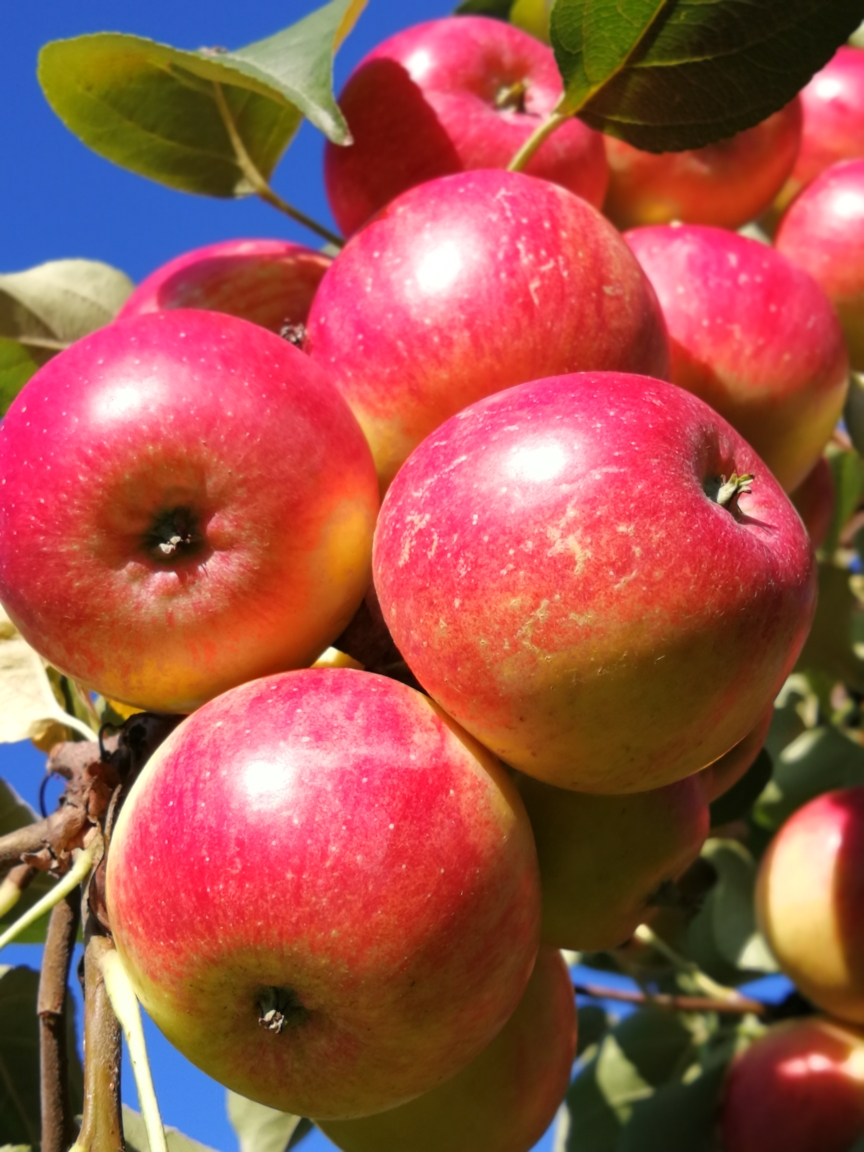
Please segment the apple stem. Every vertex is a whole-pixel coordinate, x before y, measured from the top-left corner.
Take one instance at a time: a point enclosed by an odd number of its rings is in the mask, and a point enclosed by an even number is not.
[[[63,876],[51,890],[12,924],[0,937],[0,950],[10,943],[28,927],[38,920],[60,902],[90,874],[97,849],[101,849],[101,838],[96,837],[89,846],[80,851],[70,871]]]
[[[104,952],[98,959],[108,997],[125,1036],[136,1085],[141,1112],[145,1125],[151,1152],[168,1152],[164,1129],[152,1079],[138,1000],[117,950],[113,948]]]
[[[721,477],[721,485],[717,494],[716,501],[720,506],[729,507],[738,496],[752,491],[752,483],[755,477],[751,474],[743,474],[739,476],[734,471],[728,480]]]
[[[537,128],[518,151],[509,164],[507,171],[522,172],[527,164],[546,139],[562,124],[570,118],[571,114],[554,110],[547,118],[539,124]]]
[[[261,199],[338,248],[344,247],[345,240],[299,210],[295,208],[277,194],[255,164],[248,152],[238,130],[224,95],[221,84],[213,82],[212,86],[216,104],[230,139],[239,168],[256,194]]]
[[[496,95],[494,102],[495,109],[499,111],[516,111],[525,113],[525,97],[527,90],[527,84],[521,80],[501,88]]]

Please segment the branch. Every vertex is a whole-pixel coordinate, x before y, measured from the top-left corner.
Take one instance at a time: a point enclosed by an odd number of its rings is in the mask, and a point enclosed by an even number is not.
[[[17,862],[22,856],[39,853],[44,846],[45,840],[49,838],[50,831],[48,818],[38,822],[24,826],[0,838],[0,865],[12,862]]]
[[[80,920],[81,893],[77,887],[65,900],[54,907],[50,917],[40,976],[37,1006],[40,1029],[41,1152],[65,1152],[74,1139],[75,1127],[69,1088],[66,1008],[68,975]]]
[[[72,868],[57,883],[51,890],[20,917],[0,936],[0,950],[14,940],[18,935],[48,912],[84,881],[91,871],[96,853],[101,847],[101,838],[96,836],[88,847],[81,850]]]
[[[84,1040],[85,1054],[84,1079],[84,1108],[80,1133],[70,1152],[125,1152],[120,1094],[121,1078],[121,1029],[110,1003],[101,973],[100,960],[103,953],[113,949],[113,942],[105,936],[92,935],[86,943],[84,961],[85,1014]]]
[[[641,1005],[651,1005],[673,1011],[705,1011],[742,1015],[751,1014],[762,1016],[767,1015],[767,1007],[762,1002],[739,996],[736,1000],[657,993],[653,994],[640,991],[633,991],[583,984],[574,984],[574,992],[598,999],[605,999]]]

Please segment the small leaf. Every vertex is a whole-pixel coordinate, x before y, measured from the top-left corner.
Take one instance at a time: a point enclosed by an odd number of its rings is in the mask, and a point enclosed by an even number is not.
[[[773,763],[767,750],[763,748],[744,775],[735,784],[731,789],[716,799],[710,806],[710,819],[711,827],[717,827],[745,817],[753,804],[762,792],[772,775]]]
[[[122,1110],[124,1135],[128,1152],[149,1152],[150,1147],[143,1118],[139,1113],[124,1104]],[[165,1131],[168,1152],[214,1152],[211,1148],[185,1135],[175,1128],[166,1126]]]
[[[750,853],[737,841],[715,839],[707,841],[703,854],[708,858],[718,874],[717,882],[708,895],[701,913],[710,921],[720,954],[732,965],[745,971],[776,972],[777,966],[757,928],[754,901],[754,895],[757,867]]]
[[[854,30],[861,18],[860,0],[836,0],[828,6],[821,0],[764,0],[756,7],[741,0],[558,0],[552,9],[551,30],[552,42],[565,87],[563,111],[577,112],[591,126],[626,140],[637,147],[655,152],[698,148],[755,125],[788,103]]]
[[[49,103],[68,128],[97,153],[130,170],[179,190],[227,198],[249,194],[253,189],[234,146],[220,106],[219,95],[250,159],[261,175],[268,180],[304,116],[336,143],[350,143],[350,133],[332,94],[332,60],[334,52],[363,9],[366,0],[334,0],[278,34],[235,51],[204,49],[188,52],[132,35],[101,33],[47,44],[40,53],[39,78]]]
[[[674,1082],[663,1085],[648,1099],[637,1104],[631,1121],[625,1130],[616,1152],[712,1152],[719,1103],[725,1075],[725,1065],[712,1068],[687,1082]]]
[[[226,1094],[228,1117],[238,1137],[241,1152],[284,1152],[289,1147],[293,1137],[303,1122],[300,1117],[281,1112],[250,1100],[229,1090]]]
[[[855,591],[857,579],[847,570],[827,562],[819,564],[819,592],[815,617],[809,634],[796,665],[797,670],[821,672],[844,683],[856,692],[864,692],[864,606]]]
[[[40,363],[28,349],[15,341],[0,337],[0,416],[5,415],[12,402],[29,379],[40,368]]]
[[[455,10],[455,15],[482,15],[499,19],[503,21],[508,21],[513,0],[464,0]]]
[[[775,758],[773,777],[754,806],[754,819],[759,826],[774,831],[800,807],[824,792],[838,788],[864,785],[864,748],[831,724],[804,731]]]
[[[837,547],[840,536],[857,507],[864,489],[864,462],[856,451],[844,451],[831,445],[826,452],[833,478],[835,491],[835,505],[830,528],[825,542],[821,551],[830,556]]]

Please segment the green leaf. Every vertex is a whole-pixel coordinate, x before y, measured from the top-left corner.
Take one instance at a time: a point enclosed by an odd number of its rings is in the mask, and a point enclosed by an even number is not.
[[[36,1008],[39,974],[28,967],[0,967],[0,1141],[11,1144],[26,1143],[38,1148],[40,1133],[39,1068],[39,1028]],[[74,1002],[67,996],[67,1038],[72,1106],[76,1113],[80,1112],[83,1099],[83,1077],[75,1043]]]
[[[713,1140],[726,1065],[718,1065],[687,1082],[675,1082],[663,1085],[649,1098],[636,1104],[631,1123],[626,1127],[616,1152],[711,1152],[715,1147]]]
[[[39,56],[39,78],[48,102],[67,127],[98,154],[130,170],[180,190],[227,198],[249,194],[254,189],[230,135],[229,122],[258,173],[268,180],[304,116],[337,144],[350,144],[350,132],[332,94],[332,60],[334,52],[363,9],[366,0],[333,0],[328,4],[276,35],[231,52],[220,48],[184,51],[137,36],[103,33],[48,43]]]
[[[772,776],[773,765],[769,752],[763,748],[743,777],[728,791],[719,797],[710,806],[710,819],[711,827],[717,827],[745,817],[753,804],[762,792]]]
[[[302,1118],[270,1108],[228,1090],[226,1094],[228,1117],[238,1137],[241,1152],[284,1152],[288,1148],[294,1146],[311,1127]]]
[[[860,454],[864,453],[864,375],[853,370],[850,374],[849,388],[843,412],[844,422],[855,450]]]
[[[864,489],[864,462],[856,451],[844,451],[831,445],[826,452],[833,476],[835,491],[835,505],[830,530],[821,551],[830,556],[837,547],[840,535],[856,509]]]
[[[128,1152],[149,1152],[150,1146],[144,1121],[141,1114],[124,1104],[122,1108],[122,1122]],[[165,1131],[168,1152],[214,1152],[211,1148],[185,1135],[175,1128],[166,1126]]]
[[[609,1028],[609,1019],[606,1012],[598,1005],[588,1004],[579,1006],[578,1011],[578,1027],[577,1031],[578,1043],[577,1055],[581,1055],[589,1048],[598,1043]]]
[[[36,818],[35,812],[27,805],[7,782],[0,778],[0,836],[34,822]],[[33,905],[53,887],[54,881],[45,873],[40,872],[24,891],[17,904],[4,916],[0,915],[0,931],[2,931]],[[16,939],[16,943],[40,943],[44,941],[47,924],[46,916],[28,928]],[[0,868],[0,878],[8,869]]]
[[[774,831],[802,805],[829,790],[864,784],[864,748],[831,724],[811,729],[802,733],[775,758],[773,776],[754,806],[754,821],[763,828]]]
[[[845,569],[827,562],[819,564],[819,593],[814,621],[796,666],[797,670],[821,672],[859,692],[864,692],[864,606],[856,592],[861,586],[861,580]]]
[[[777,972],[777,966],[757,928],[754,901],[754,894],[757,869],[756,862],[744,846],[733,840],[712,839],[707,842],[703,852],[717,871],[718,881],[709,893],[698,917],[704,917],[710,925],[720,955],[731,965],[745,972]]]
[[[482,15],[506,21],[508,20],[513,0],[465,0],[455,8],[454,14],[477,15]]]
[[[755,125],[785,105],[853,32],[861,17],[860,0],[763,0],[758,5],[734,0],[556,0],[551,19],[552,42],[565,87],[563,111],[577,112],[588,124],[643,149],[657,152],[697,148]]]
[[[30,350],[13,340],[0,338],[0,416],[5,415],[11,404],[22,388],[41,365]]]

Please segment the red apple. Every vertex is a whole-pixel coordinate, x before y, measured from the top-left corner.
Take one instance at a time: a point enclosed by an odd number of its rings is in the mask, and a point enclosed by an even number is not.
[[[378,488],[371,459],[357,422],[323,372],[296,348],[254,324],[212,312],[181,310],[133,318],[105,327],[54,358],[28,382],[0,426],[0,599],[25,638],[54,666],[108,697],[157,711],[188,712],[213,695],[255,676],[310,663],[338,634],[358,607],[368,582]]]
[[[304,323],[319,282],[332,261],[330,257],[295,243],[277,240],[254,239],[223,241],[184,253],[155,270],[134,291],[118,314],[118,319],[177,308],[208,309],[241,317],[278,333],[287,325]]]
[[[516,172],[477,171],[433,181],[403,194],[346,245],[322,281],[309,315],[306,347],[313,360],[326,367],[356,415],[370,443],[383,489],[415,446],[448,417],[479,398],[540,376],[591,368],[643,372],[662,377],[668,370],[667,336],[655,294],[624,241],[593,207],[560,187]]]
[[[554,1118],[569,1084],[576,1046],[577,1028],[574,992],[568,968],[557,949],[541,948],[530,980],[520,1004],[496,1038],[469,1065],[439,1087],[402,1106],[372,1116],[352,1120],[320,1122],[319,1128],[344,1152],[480,1152],[528,1152],[542,1136]]]
[[[734,1060],[727,1077],[722,1110],[723,1152],[766,1152],[777,1148],[787,1152],[847,1152],[864,1130],[864,1034],[825,1018],[806,1018],[774,1025]]]
[[[841,414],[848,384],[848,360],[843,335],[832,305],[812,278],[766,245],[722,229],[695,225],[667,226],[636,229],[625,236],[658,295],[668,327],[672,357],[671,381],[701,397],[726,419],[751,443],[787,492],[797,487],[814,467]]]
[[[864,1024],[864,922],[861,914],[864,877],[864,786],[827,792],[801,807],[780,829],[761,862],[757,890],[757,908],[760,926],[780,966],[810,1000],[832,1015]]]
[[[346,235],[353,233],[395,197],[422,182],[470,169],[505,168],[534,131],[551,112],[562,93],[562,83],[552,50],[522,30],[504,22],[481,16],[447,17],[405,29],[377,46],[354,70],[338,100],[355,139],[349,147],[325,146],[325,186],[335,220]],[[540,147],[525,169],[532,175],[558,183],[600,208],[606,190],[608,171],[602,136],[577,119],[571,119]]]
[[[668,383],[621,373],[585,373],[531,382],[474,404],[447,422],[413,452],[387,494],[376,530],[373,569],[381,607],[396,644],[424,688],[461,724],[512,766],[560,788],[605,793],[646,791],[687,776],[724,754],[750,731],[781,686],[807,635],[815,603],[815,572],[810,545],[800,519],[770,472],[747,443],[700,399]]]
[[[812,470],[791,494],[790,498],[798,511],[810,537],[814,549],[820,548],[826,541],[833,520],[836,498],[835,485],[830,465],[825,456],[820,456]]]
[[[852,368],[864,371],[864,159],[841,162],[830,166],[798,195],[782,218],[775,237],[775,248],[791,261],[806,271],[818,282],[837,310],[847,340]]]
[[[209,1075],[241,1094],[278,1109],[317,1118],[355,1117],[396,1105],[438,1085],[474,1058],[502,1028],[522,997],[538,947],[539,899],[536,853],[524,808],[503,767],[419,692],[386,678],[359,671],[313,669],[257,680],[226,693],[189,717],[157,751],[131,790],[112,837],[106,882],[107,904],[115,941],[142,1004],[170,1041]]]
[[[850,46],[842,46],[828,64],[815,75],[799,94],[803,116],[800,148],[793,168],[775,203],[778,209],[784,209],[798,192],[830,165],[840,161],[864,156],[864,50]]]
[[[752,128],[698,150],[654,154],[640,150],[616,138],[605,136],[610,175],[604,211],[619,228],[666,223],[674,220],[738,229],[768,208],[792,170],[799,148],[802,117],[798,96],[783,109]]]

